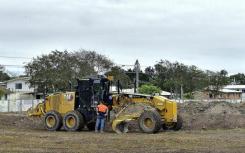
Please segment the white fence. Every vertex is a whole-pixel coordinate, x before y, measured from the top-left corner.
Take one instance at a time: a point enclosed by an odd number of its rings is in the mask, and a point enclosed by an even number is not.
[[[189,99],[185,100],[187,99],[183,100],[179,99],[174,99],[175,101],[180,103],[191,102],[221,102],[236,103],[240,103],[245,102],[244,100],[238,99],[237,100],[231,99],[201,99],[203,100],[199,99],[195,100],[197,99]]]
[[[34,107],[39,103],[43,101],[41,100],[18,100],[14,101],[6,100],[0,100],[0,112],[20,112],[27,111],[29,108]]]

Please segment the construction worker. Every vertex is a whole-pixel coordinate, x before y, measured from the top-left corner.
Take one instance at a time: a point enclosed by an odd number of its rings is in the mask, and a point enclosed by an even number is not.
[[[101,103],[97,106],[96,110],[97,112],[97,117],[95,130],[96,134],[100,129],[101,134],[102,133],[104,132],[105,122],[106,118],[108,114],[108,108],[103,102],[99,102]]]

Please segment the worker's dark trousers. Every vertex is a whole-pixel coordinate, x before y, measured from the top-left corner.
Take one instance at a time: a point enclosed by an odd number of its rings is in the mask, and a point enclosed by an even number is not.
[[[104,131],[105,121],[105,117],[99,116],[98,116],[96,121],[96,125],[95,130],[97,131],[101,130],[99,131]]]

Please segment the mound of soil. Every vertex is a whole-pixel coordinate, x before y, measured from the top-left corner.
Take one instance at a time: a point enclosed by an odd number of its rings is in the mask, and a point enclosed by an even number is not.
[[[0,113],[0,128],[13,128],[11,127],[22,129],[42,129],[44,128],[42,120],[44,119],[40,118],[28,118],[25,114],[9,113]]]
[[[179,104],[179,112],[183,118],[184,122],[184,129],[190,129],[188,130],[197,129],[218,129],[223,128],[227,129],[236,128],[244,128],[245,126],[245,104],[234,104],[226,102],[185,102],[187,103]]]

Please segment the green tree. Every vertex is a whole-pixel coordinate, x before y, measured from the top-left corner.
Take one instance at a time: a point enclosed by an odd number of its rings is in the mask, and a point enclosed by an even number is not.
[[[230,82],[233,82],[239,85],[244,85],[245,83],[245,75],[242,73],[237,73],[239,74],[232,75],[228,78],[230,78]]]
[[[209,81],[208,80],[208,75],[197,67],[193,65],[191,66],[186,65],[182,63],[176,62],[171,62],[167,60],[161,60],[160,62],[155,65],[155,71],[154,76],[152,82],[155,85],[159,87],[163,90],[169,91],[175,93],[175,94],[179,94],[182,86],[184,91],[186,93],[187,93],[191,94],[193,91],[200,90],[208,86]]]
[[[0,88],[0,100],[1,98],[5,93],[4,89]]]
[[[0,82],[2,82],[6,81],[10,79],[10,76],[6,73],[5,73],[2,71],[0,71]],[[1,97],[7,93],[7,90],[1,87],[0,88],[0,100],[1,98]],[[4,70],[4,67],[0,65],[0,69],[3,70]]]
[[[73,52],[54,50],[50,54],[38,56],[25,66],[26,74],[31,77],[30,82],[31,86],[37,86],[39,91],[44,93],[56,91],[62,91],[67,90],[69,80],[74,84],[76,83],[76,79],[79,78],[100,73],[109,69],[113,64],[108,58],[93,51],[86,51],[82,50]]]
[[[221,88],[229,83],[229,78],[227,77],[228,73],[226,70],[222,70],[219,72],[213,72],[209,73],[210,80],[209,84],[209,88],[211,88],[211,92],[215,95],[218,95],[219,93],[219,91]]]
[[[7,74],[1,71],[0,72],[0,82],[2,82],[6,81],[10,79],[10,76]]]
[[[150,94],[151,95],[156,93],[160,93],[161,91],[162,90],[158,87],[150,84],[146,84],[139,87],[141,88],[137,89],[139,90],[139,93],[146,94]]]
[[[105,74],[108,76],[113,76],[114,79],[112,83],[114,84],[112,85],[117,85],[117,81],[119,80],[122,86],[122,88],[128,88],[132,86],[132,83],[129,77],[125,72],[126,71],[121,68],[117,66],[113,66],[115,67],[112,67],[110,71]]]
[[[10,93],[10,91],[2,87],[0,87],[0,100],[1,98],[1,97],[5,95],[6,94]]]

